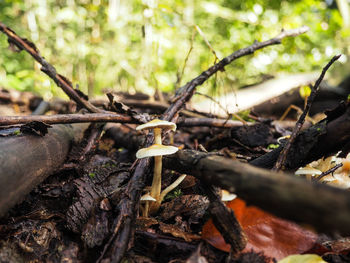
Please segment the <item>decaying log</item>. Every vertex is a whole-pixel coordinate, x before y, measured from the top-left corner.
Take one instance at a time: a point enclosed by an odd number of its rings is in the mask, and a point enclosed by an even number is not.
[[[20,201],[37,185],[44,180],[47,176],[51,174],[64,162],[71,147],[73,140],[81,136],[82,132],[81,128],[87,125],[75,125],[75,128],[71,125],[56,125],[49,129],[48,134],[42,137],[37,135],[26,134],[17,136],[0,137],[0,185],[1,189],[0,194],[0,216],[2,216],[13,206]]]
[[[295,169],[320,158],[324,156],[336,153],[344,148],[350,141],[350,103],[341,103],[337,108],[332,111],[327,113],[327,118],[299,133],[291,147],[287,156],[285,164],[285,169]],[[284,148],[282,146],[250,162],[254,166],[266,168],[272,168],[278,157],[280,152]]]
[[[106,197],[110,197],[110,201],[114,202],[114,199],[119,200],[118,196],[123,192],[129,175],[128,169],[129,165],[118,163],[108,158],[102,158],[96,154],[84,168],[84,175],[81,177],[74,180],[74,184],[77,190],[75,200],[69,208],[66,215],[67,227],[75,233],[80,234],[85,245],[90,248],[100,245],[109,233],[108,222],[109,222],[108,215],[111,213],[110,208],[96,209],[103,206]]]
[[[243,163],[211,154],[187,150],[182,150],[175,154],[165,158],[164,166],[182,173],[187,173],[195,176],[202,181],[209,185],[215,185],[233,192],[246,201],[278,216],[301,223],[306,223],[312,226],[318,231],[326,233],[332,233],[336,232],[346,235],[350,235],[350,192],[345,190],[335,188],[321,184],[309,182],[303,179],[254,167]]]

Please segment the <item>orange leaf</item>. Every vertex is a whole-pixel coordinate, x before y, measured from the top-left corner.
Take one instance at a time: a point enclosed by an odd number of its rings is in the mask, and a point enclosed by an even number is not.
[[[313,247],[316,241],[317,235],[310,231],[305,229],[294,223],[277,217],[254,206],[247,206],[243,200],[236,198],[236,199],[228,203],[227,206],[234,210],[236,217],[242,226],[248,238],[248,243],[243,252],[253,250],[256,252],[263,252],[266,256],[275,258],[278,260],[292,254],[300,254],[307,251]],[[202,238],[215,247],[224,251],[229,252],[231,246],[227,244],[213,224],[211,219],[204,226],[202,232]]]

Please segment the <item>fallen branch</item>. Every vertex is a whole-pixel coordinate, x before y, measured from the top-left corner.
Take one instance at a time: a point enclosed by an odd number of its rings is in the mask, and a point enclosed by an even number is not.
[[[350,192],[345,190],[334,188],[323,184],[311,183],[303,179],[254,167],[253,166],[210,154],[188,150],[182,150],[175,154],[165,158],[164,166],[170,169],[175,170],[181,173],[187,173],[195,176],[206,184],[220,187],[232,192],[235,192],[238,196],[246,201],[278,216],[301,223],[306,223],[311,225],[320,232],[327,233],[332,233],[337,232],[344,235],[350,235]]]
[[[61,75],[56,72],[56,69],[41,56],[40,57],[39,51],[35,45],[31,42],[18,36],[14,31],[1,22],[0,23],[0,30],[8,37],[8,41],[10,45],[14,45],[20,50],[24,50],[28,52],[41,66],[41,70],[49,76],[68,96],[80,106],[87,109],[88,111],[97,113],[98,112],[104,112],[104,111],[94,106],[86,99],[82,96],[73,88],[71,83],[68,79]]]
[[[43,122],[47,124],[61,124],[74,123],[97,122],[104,122],[127,123],[140,123],[133,118],[129,116],[115,113],[87,113],[85,114],[70,114],[48,115],[40,115],[18,116],[0,116],[0,125],[12,125],[23,124],[35,121]],[[222,119],[206,118],[180,118],[176,124],[180,127],[187,127],[202,126],[222,128],[229,128],[238,127],[243,125],[241,121],[227,120]]]
[[[135,119],[129,116],[115,113],[91,113],[89,114],[70,114],[48,115],[41,115],[19,116],[0,116],[0,125],[10,125],[23,124],[35,121],[43,122],[47,124],[62,124],[75,123],[98,122],[106,122],[129,123],[139,123]]]
[[[200,126],[211,127],[224,128],[228,128],[239,127],[243,125],[244,124],[240,121],[230,120],[221,119],[209,118],[184,118],[180,117],[177,122],[178,127],[191,127]],[[247,125],[251,125],[253,123],[247,123]]]

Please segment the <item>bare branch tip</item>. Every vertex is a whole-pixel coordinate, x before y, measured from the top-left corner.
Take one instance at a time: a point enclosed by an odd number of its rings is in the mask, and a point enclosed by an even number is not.
[[[301,33],[305,33],[309,31],[311,29],[307,26],[305,25],[300,28],[299,29]]]
[[[334,60],[338,60],[342,55],[343,54],[339,54],[334,56]]]
[[[287,30],[286,30],[282,28],[280,33],[278,37],[277,38],[281,39],[287,37],[295,37],[299,35],[303,34],[310,30],[310,29],[307,25],[301,26],[303,27]]]

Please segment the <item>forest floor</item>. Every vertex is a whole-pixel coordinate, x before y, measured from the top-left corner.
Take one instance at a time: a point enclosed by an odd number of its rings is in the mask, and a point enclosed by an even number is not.
[[[236,51],[208,69],[178,90],[174,96],[158,93],[152,98],[144,94],[107,93],[107,99],[89,100],[40,55],[34,44],[18,36],[6,26],[0,23],[0,30],[8,36],[10,45],[27,52],[42,65],[42,70],[71,98],[70,102],[55,100],[47,103],[34,94],[0,90],[0,215],[0,262],[266,262],[350,262],[350,208],[349,178],[350,162],[348,153],[350,148],[350,109],[348,80],[331,89],[322,80],[328,69],[340,56],[335,56],[323,70],[317,80],[310,85],[310,94],[301,97],[299,87],[261,103],[245,114],[232,115],[224,118],[208,113],[193,110],[188,103],[195,92],[195,88],[234,60],[269,45],[279,44],[284,37],[294,37],[306,31],[305,28],[282,32],[273,39]],[[135,159],[137,150],[162,141],[172,152],[163,157]],[[176,123],[177,131],[172,124],[170,131],[154,132],[136,130],[137,126],[158,118]],[[289,113],[288,120],[277,120],[291,104],[300,107],[299,114]],[[152,178],[158,178],[154,170],[158,170],[162,159],[160,199]],[[302,258],[287,256],[305,254]]]
[[[1,262],[96,262],[107,245],[114,227],[115,219],[120,211],[119,203],[127,187],[131,172],[135,166],[135,153],[145,142],[145,133],[135,131],[137,124],[108,124],[103,130],[102,136],[90,137],[94,130],[100,135],[103,127],[95,125],[86,130],[83,140],[75,144],[64,162],[52,174],[25,196],[24,200],[9,210],[1,220],[0,233],[2,241],[0,253]],[[211,222],[207,223],[213,213],[222,216],[221,212],[209,207],[213,197],[208,196],[208,188],[196,177],[188,175],[180,185],[166,195],[158,211],[146,217],[143,212],[144,204],[139,202],[135,210],[138,214],[131,230],[133,237],[130,241],[127,252],[123,257],[124,262],[223,262],[228,259],[230,249]],[[348,262],[347,254],[350,247],[348,239],[332,234],[327,230],[328,235],[317,233],[311,223],[305,228],[252,206],[247,206],[241,198],[223,202],[233,210],[248,239],[248,244],[244,250],[231,256],[230,262],[272,262],[288,255],[309,253],[323,255],[325,262]],[[272,121],[276,117],[266,118],[257,117],[251,113],[245,120],[215,124],[209,122],[202,126],[179,121],[177,132],[166,134],[164,144],[170,144],[170,139],[176,147],[213,155],[234,162],[248,163],[272,151],[279,138],[291,133],[295,122],[291,121]],[[2,90],[1,106],[6,115],[29,115],[40,105],[41,99],[33,94]],[[41,137],[35,133],[13,126],[2,130],[2,137],[6,140],[10,137]],[[163,168],[162,190],[184,173],[174,166],[177,171]],[[132,101],[136,105],[144,105],[150,99],[143,94],[117,94],[121,101]],[[50,104],[51,114],[69,110],[70,104],[59,100]],[[155,116],[161,112],[157,107],[151,106],[142,109],[133,106],[136,111],[147,112]],[[94,146],[84,153],[88,140],[93,140]],[[202,116],[201,120],[219,120],[209,116]],[[11,131],[10,135],[4,132],[10,129],[20,129],[20,133]],[[152,180],[151,175],[146,182],[148,190]],[[169,164],[165,164],[165,168],[172,168],[171,159]],[[215,193],[220,194],[219,188],[213,188]],[[295,213],[306,213],[302,210],[296,209]],[[185,118],[190,122],[199,118]],[[187,170],[186,164],[182,164],[183,170]],[[312,126],[312,122],[307,122],[306,126]],[[245,242],[236,237],[238,243]],[[291,113],[290,117],[295,118],[296,114]],[[304,102],[301,97],[298,103]],[[260,190],[257,195],[264,194]],[[29,148],[24,151],[34,151]],[[233,221],[231,227],[236,227]]]

